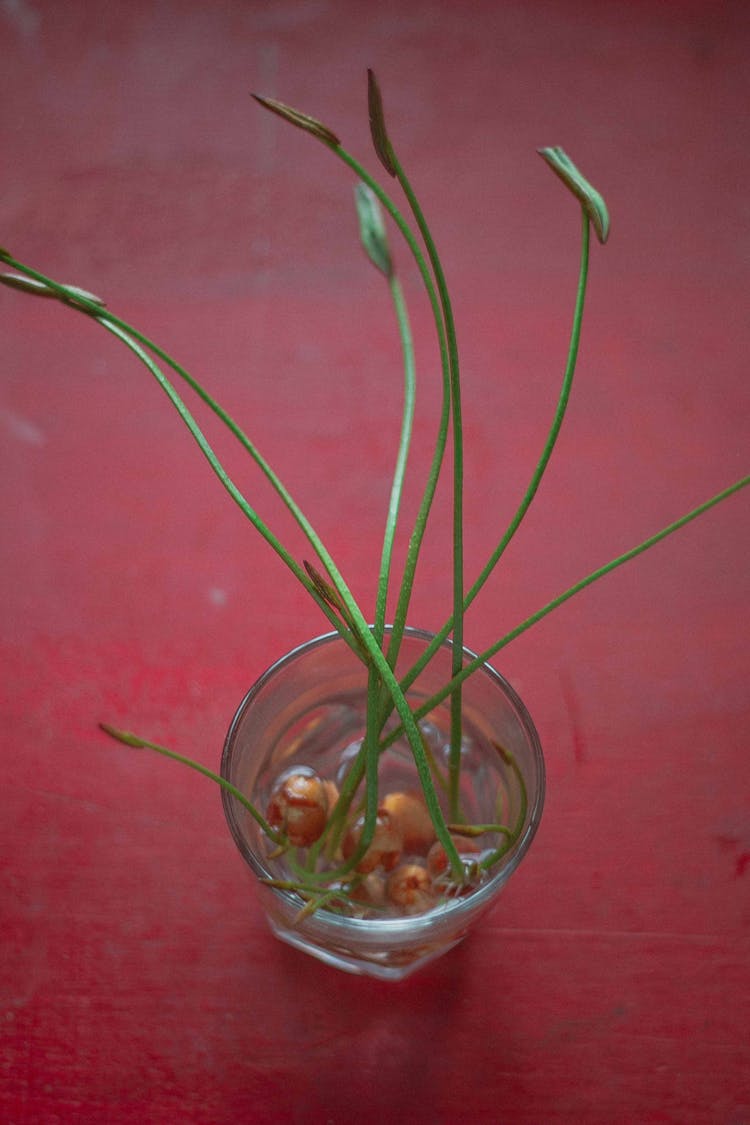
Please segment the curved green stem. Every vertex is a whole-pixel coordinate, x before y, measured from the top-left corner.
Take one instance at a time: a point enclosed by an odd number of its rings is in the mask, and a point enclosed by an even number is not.
[[[450,380],[450,361],[442,310],[433,279],[425,261],[423,253],[407,222],[390,197],[358,160],[339,144],[329,148],[360,180],[368,186],[391,217],[407,245],[419,272],[432,312],[438,343],[443,384],[441,412],[435,447],[426,483],[409,543],[388,651],[388,663],[395,668],[405,627],[418,559],[443,460],[447,439],[450,416],[451,385]]]
[[[320,595],[302,568],[251,506],[240,490],[228,475],[184,402],[156,363],[134,339],[118,325],[102,318],[96,318],[101,325],[125,344],[147,368],[168,396],[183,423],[191,434],[220,482],[233,500],[253,526],[310,594],[332,624],[355,652],[360,651],[336,614]]]
[[[404,364],[404,400],[401,433],[387,516],[377,593],[374,634],[377,642],[382,647],[386,618],[388,587],[392,562],[394,540],[403,489],[403,485],[414,420],[416,383],[413,342],[402,287],[394,273],[389,280],[389,286],[397,317]]]
[[[595,570],[560,594],[466,664],[454,678],[413,712],[415,719],[420,720],[450,695],[457,685],[462,683],[501,650],[523,633],[571,598],[601,578],[643,553],[706,512],[750,484],[750,474],[739,480],[639,544]],[[397,727],[381,743],[381,751],[398,739],[404,733]]]
[[[120,730],[102,721],[99,725],[103,731],[116,740],[127,746],[140,749],[148,749],[188,767],[213,781],[240,802],[258,824],[264,833],[275,843],[279,844],[283,842],[281,836],[271,827],[263,816],[240,790],[225,778],[197,762],[168,748],[140,737],[130,732]]]
[[[480,863],[480,867],[484,870],[488,870],[498,862],[507,853],[520,837],[526,819],[528,808],[528,795],[525,780],[515,757],[495,742],[496,748],[501,755],[504,762],[511,770],[515,776],[519,789],[519,808],[514,828],[509,831],[501,827],[497,828],[505,837],[504,842]]]
[[[462,666],[463,654],[464,575],[463,570],[463,437],[458,347],[451,302],[443,269],[432,235],[414,191],[392,147],[390,153],[397,178],[403,189],[424,241],[436,280],[444,320],[449,359],[453,442],[453,562],[452,669],[454,681]],[[462,727],[462,701],[460,687],[456,687],[451,697],[451,740],[449,764],[449,801],[452,815],[458,816]]]
[[[556,443],[567,408],[577,363],[588,276],[590,233],[589,221],[586,212],[582,208],[582,235],[580,264],[577,291],[567,359],[560,394],[553,419],[542,453],[523,498],[504,535],[477,579],[467,593],[464,603],[464,610],[468,609],[497,564],[525,516],[536,494]]]
[[[457,835],[472,839],[489,833],[503,835],[506,839],[515,840],[514,831],[503,824],[498,823],[474,824],[467,825],[462,823],[448,825],[450,831]]]
[[[582,236],[579,275],[568,352],[559,399],[543,450],[523,498],[505,533],[485,566],[467,593],[463,605],[464,612],[468,609],[493,571],[524,518],[536,494],[554,449],[568,405],[577,363],[588,276],[590,237],[590,225],[586,210],[582,207]],[[451,615],[401,682],[406,691],[431,659],[450,633],[453,626],[453,617]]]

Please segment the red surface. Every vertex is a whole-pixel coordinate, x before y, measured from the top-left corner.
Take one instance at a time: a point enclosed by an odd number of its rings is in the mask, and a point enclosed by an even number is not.
[[[550,774],[545,819],[532,851],[484,926],[457,951],[398,987],[337,974],[271,939],[209,783],[103,739],[98,719],[130,727],[215,764],[234,705],[265,665],[324,624],[217,487],[159,391],[114,340],[68,310],[1,292],[3,816],[0,825],[0,1119],[11,1122],[307,1122],[721,1123],[750,1122],[750,845],[748,497],[742,495],[586,593],[511,646],[497,664],[519,688],[540,730]],[[366,606],[370,606],[401,391],[396,340],[385,290],[358,250],[349,176],[321,146],[253,107],[251,87],[321,116],[373,169],[364,108],[364,68],[374,66],[383,86],[391,130],[431,218],[453,289],[464,363],[467,454],[467,574],[476,574],[528,481],[557,397],[576,282],[577,212],[533,148],[562,143],[609,199],[614,223],[610,245],[595,249],[577,389],[550,473],[499,574],[467,622],[467,640],[478,649],[577,578],[748,471],[748,9],[744,3],[331,4],[17,2],[0,7],[1,243],[58,278],[91,288],[199,372],[251,431],[321,530]],[[431,536],[412,622],[435,628],[447,613],[446,537]],[[408,273],[425,405],[436,375],[427,312]],[[284,536],[289,529],[254,473],[230,456],[244,486]],[[420,479],[434,430],[432,405],[418,431],[411,479]]]

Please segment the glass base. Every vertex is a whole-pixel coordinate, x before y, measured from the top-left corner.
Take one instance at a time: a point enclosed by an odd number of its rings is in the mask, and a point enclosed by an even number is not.
[[[268,914],[267,921],[273,935],[283,942],[335,968],[352,974],[367,976],[382,980],[401,981],[460,943],[466,935],[460,935],[449,941],[418,950],[376,953],[366,957],[356,956],[331,946],[323,946],[312,943],[302,934],[279,924]]]

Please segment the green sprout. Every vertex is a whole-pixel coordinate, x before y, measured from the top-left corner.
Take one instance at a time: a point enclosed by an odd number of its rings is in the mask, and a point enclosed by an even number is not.
[[[404,195],[409,219],[367,169],[343,147],[337,134],[321,122],[274,99],[253,95],[261,106],[320,141],[356,176],[355,201],[362,246],[388,286],[401,346],[404,380],[400,435],[384,531],[373,622],[369,622],[315,528],[244,430],[191,374],[155,342],[111,312],[100,299],[82,288],[57,282],[0,248],[0,259],[12,271],[0,273],[0,282],[16,291],[57,300],[88,317],[122,342],[161,386],[222,486],[365,667],[368,675],[366,732],[322,833],[301,858],[283,830],[275,828],[251,800],[222,777],[193,760],[139,736],[102,724],[104,732],[129,747],[149,749],[193,768],[232,794],[248,811],[279,854],[284,854],[292,879],[268,880],[269,885],[292,891],[301,899],[300,918],[318,909],[347,909],[348,895],[362,882],[357,868],[376,834],[379,803],[378,769],[382,753],[400,737],[407,740],[437,841],[444,847],[451,883],[461,886],[468,868],[455,843],[456,834],[469,840],[487,834],[499,840],[473,869],[491,869],[512,849],[523,831],[527,807],[526,782],[511,753],[496,747],[515,786],[519,811],[512,826],[504,825],[498,808],[496,823],[464,824],[460,807],[462,715],[462,684],[502,648],[580,591],[661,541],[750,483],[747,475],[629,550],[592,571],[507,632],[471,661],[464,657],[464,615],[484,587],[529,510],[547,468],[566,413],[576,367],[587,287],[591,227],[602,245],[608,238],[610,221],[605,201],[559,146],[537,151],[579,204],[581,220],[580,266],[568,349],[558,401],[537,463],[515,513],[471,585],[465,583],[463,551],[463,442],[459,351],[449,291],[435,241],[386,125],[382,96],[373,72],[368,71],[368,103],[371,134],[377,159]],[[386,215],[402,239],[420,277],[431,310],[441,371],[441,408],[433,450],[396,591],[392,549],[400,515],[415,413],[416,379],[413,343],[406,303],[387,235]],[[452,601],[449,615],[417,661],[398,680],[395,670],[407,623],[420,552],[449,442],[452,456]],[[313,561],[296,559],[257,512],[224,468],[178,389],[181,382],[213,412],[254,462],[305,535]],[[417,707],[409,704],[406,693],[448,638],[452,642],[451,675],[442,688]],[[450,708],[450,746],[447,775],[442,774],[422,735],[420,721],[446,699]],[[337,849],[353,814],[363,816],[362,832],[352,854],[342,860]],[[387,604],[395,602],[393,622],[387,627]],[[437,790],[446,794],[447,815]]]

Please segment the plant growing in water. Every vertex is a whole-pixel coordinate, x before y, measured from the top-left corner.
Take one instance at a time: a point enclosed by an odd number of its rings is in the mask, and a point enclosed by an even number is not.
[[[0,249],[0,258],[13,270],[0,275],[6,285],[41,296],[55,298],[89,317],[128,347],[162,387],[226,491],[317,605],[367,672],[366,728],[333,777],[320,774],[311,764],[297,763],[277,775],[262,806],[224,777],[170,749],[104,723],[102,729],[124,744],[156,751],[205,774],[233,796],[261,828],[276,874],[268,882],[299,896],[301,916],[322,908],[363,917],[427,911],[446,899],[475,889],[516,846],[526,815],[526,780],[511,751],[496,743],[503,774],[491,796],[489,819],[468,806],[461,785],[467,738],[463,702],[465,682],[514,639],[581,590],[649,548],[750,483],[748,475],[570,587],[475,656],[465,654],[463,619],[518,529],[542,480],[563,422],[575,371],[587,281],[591,227],[602,244],[608,238],[609,218],[604,201],[560,148],[539,149],[541,156],[579,202],[581,215],[580,269],[567,360],[556,410],[539,460],[513,518],[471,586],[465,581],[462,544],[464,479],[459,357],[450,296],[433,237],[388,133],[377,82],[369,72],[369,110],[372,139],[381,165],[402,189],[412,219],[408,221],[380,185],[321,122],[266,97],[257,102],[321,142],[357,176],[356,203],[362,241],[371,262],[383,275],[393,302],[403,356],[404,390],[399,444],[385,526],[373,621],[369,622],[314,527],[255,444],[202,385],[158,345],[108,310],[93,293],[54,281]],[[387,240],[383,211],[387,212],[412,254],[432,311],[442,371],[442,406],[434,451],[408,545],[391,624],[386,625],[394,547],[415,411],[415,364],[407,309]],[[447,620],[406,672],[395,673],[404,642],[419,555],[448,444],[452,444],[453,473],[452,604]],[[294,558],[229,477],[187,405],[165,373],[167,368],[212,410],[264,474],[307,538],[313,560]],[[416,704],[406,696],[447,640],[451,642],[450,673],[441,687]],[[413,779],[392,789],[382,785],[383,763],[395,745],[408,746]],[[450,718],[435,743],[429,718],[445,700]]]

